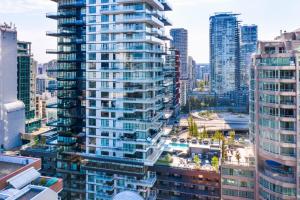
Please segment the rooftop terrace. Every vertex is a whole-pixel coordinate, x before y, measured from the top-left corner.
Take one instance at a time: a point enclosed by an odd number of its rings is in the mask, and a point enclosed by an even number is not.
[[[249,141],[245,140],[246,141],[241,141],[237,142],[234,146],[229,149],[227,153],[227,159],[224,160],[224,164],[234,165],[241,166],[254,166],[255,164],[254,148]],[[236,155],[239,154],[239,156]]]

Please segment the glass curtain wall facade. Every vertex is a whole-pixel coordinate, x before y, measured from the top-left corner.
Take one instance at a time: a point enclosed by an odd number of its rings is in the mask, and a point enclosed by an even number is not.
[[[179,114],[180,110],[179,99],[180,101],[180,81],[179,83],[180,78],[180,74],[179,70],[180,66],[180,62],[179,51],[172,48],[168,52],[166,56],[166,61],[164,67],[164,89],[165,87],[164,96],[164,108],[166,112],[176,119]]]
[[[35,115],[35,86],[36,72],[35,74],[36,68],[36,62],[33,60],[31,50],[31,42],[17,41],[17,48],[18,53],[17,62],[18,90],[17,97],[18,95],[18,100],[22,101],[25,105],[25,118],[26,116],[25,131],[26,133],[30,133],[36,130],[41,127],[41,119],[37,119]]]
[[[48,122],[48,125],[57,128],[58,135],[57,144],[59,153],[57,159],[57,176],[63,178],[64,182],[64,189],[62,193],[62,199],[85,199],[85,178],[84,173],[81,169],[81,158],[77,155],[84,150],[85,115],[85,37],[86,31],[85,20],[86,0],[51,0],[57,3],[57,13],[48,13],[46,17],[57,20],[57,31],[53,32],[49,31],[46,35],[57,37],[57,50],[47,50],[47,53],[53,53],[57,54],[57,68],[51,71],[56,72],[57,86],[57,121]]]
[[[154,0],[89,0],[86,9],[86,23],[87,28],[86,41],[86,57],[87,61],[86,78],[87,97],[86,106],[86,152],[84,156],[88,161],[82,166],[86,173],[86,199],[110,199],[118,193],[127,190],[139,192],[146,199],[156,199],[156,192],[151,190],[156,180],[156,175],[148,170],[148,166],[152,166],[157,161],[163,150],[164,140],[162,136],[164,123],[162,122],[164,105],[163,99],[164,93],[164,45],[167,38],[164,34],[164,26],[171,25],[164,12],[172,9],[166,1]]]
[[[210,50],[211,78],[211,92],[212,92],[218,95],[234,95],[239,90],[240,84],[240,54],[239,31],[239,22],[237,18],[238,14],[228,13],[216,13],[215,15],[210,17]]]
[[[251,122],[250,125],[250,131],[252,138],[256,145],[257,169],[257,195],[256,199],[298,199],[299,195],[299,176],[300,172],[299,167],[299,151],[300,139],[297,133],[299,126],[299,65],[300,30],[288,33],[283,33],[273,41],[259,42],[257,52],[254,57],[251,69],[250,113]]]
[[[180,71],[180,75],[181,79],[187,79],[189,78],[188,67],[188,31],[185,29],[181,28],[177,28],[175,29],[171,29],[170,32],[171,37],[172,35],[171,47],[178,50],[180,54],[180,64],[181,62]]]
[[[244,25],[240,27],[240,35],[241,33],[240,42],[241,56],[240,77],[240,88],[241,92],[240,99],[241,104],[245,104],[248,105],[249,99],[249,92],[250,74],[250,70],[252,61],[251,58],[252,54],[256,52],[257,46],[258,33],[257,30],[257,25]]]

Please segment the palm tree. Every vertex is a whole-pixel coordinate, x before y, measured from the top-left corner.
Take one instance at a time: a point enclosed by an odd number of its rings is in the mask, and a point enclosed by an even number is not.
[[[240,163],[241,156],[239,151],[237,151],[235,155],[236,160],[237,158],[238,163]]]
[[[192,134],[193,132],[192,136],[197,137],[199,137],[199,133],[198,128],[196,122],[193,122],[193,127]]]
[[[213,137],[214,140],[218,140],[219,142],[219,146],[221,142],[222,141],[224,140],[224,136],[222,132],[218,131],[216,131]]]
[[[214,169],[217,171],[219,166],[219,161],[218,157],[214,156],[211,161],[211,163]]]
[[[229,145],[235,144],[234,143],[235,137],[235,133],[233,130],[229,132]]]
[[[190,116],[188,119],[188,125],[189,135],[192,136],[193,134],[193,118]]]
[[[208,138],[208,133],[205,126],[204,125],[203,133],[202,131],[203,137],[204,138]]]
[[[200,167],[200,160],[198,155],[195,155],[193,159],[193,160],[197,167]]]

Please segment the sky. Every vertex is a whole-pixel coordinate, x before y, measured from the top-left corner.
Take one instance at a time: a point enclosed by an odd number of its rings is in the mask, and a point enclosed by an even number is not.
[[[189,32],[189,55],[193,57],[197,63],[205,63],[209,61],[209,17],[216,12],[232,12],[242,14],[238,17],[242,24],[258,24],[259,40],[270,40],[277,36],[281,30],[291,31],[300,28],[299,12],[300,4],[300,0],[209,0],[167,0],[173,5],[173,11],[166,14],[172,22],[174,28],[186,28]],[[47,12],[56,12],[56,4],[50,0],[0,0],[0,23],[6,22],[15,24],[18,31],[18,40],[32,41],[32,48],[34,57],[39,63],[43,63],[55,58],[55,55],[46,55],[46,49],[55,49],[56,45],[56,39],[51,37],[46,37],[46,31],[52,31],[56,30],[56,21],[45,18]]]

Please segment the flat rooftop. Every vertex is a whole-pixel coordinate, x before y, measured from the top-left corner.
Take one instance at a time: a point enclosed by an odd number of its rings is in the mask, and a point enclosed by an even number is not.
[[[30,188],[28,191],[21,196],[16,199],[17,200],[27,200],[31,199],[36,196],[43,191],[42,189],[34,188]]]
[[[26,165],[15,163],[13,163],[0,161],[0,179],[6,176],[7,175],[12,173],[21,168],[25,166]]]
[[[180,143],[179,141],[175,141],[171,139],[167,139],[165,146],[165,150],[164,152],[158,161],[157,164],[167,165],[171,167],[186,169],[195,169],[209,171],[216,171],[211,163],[212,157],[216,156],[216,157],[220,158],[220,150],[219,145],[213,144],[202,144],[198,143],[198,142],[194,144],[190,142],[191,143]],[[198,156],[199,160],[199,165],[194,162],[194,156]]]
[[[254,149],[253,145],[251,145],[250,141],[246,140],[247,141],[236,141],[235,147],[230,148],[228,151],[227,159],[223,162],[226,164],[234,165],[239,166],[254,166],[255,164],[255,160]],[[240,159],[238,160],[236,155],[237,153],[240,155]]]
[[[16,171],[25,166],[33,163],[37,161],[38,161],[38,159],[25,157],[16,156],[12,156],[0,154],[0,179],[1,179],[7,175],[8,175]]]

